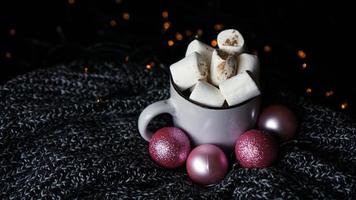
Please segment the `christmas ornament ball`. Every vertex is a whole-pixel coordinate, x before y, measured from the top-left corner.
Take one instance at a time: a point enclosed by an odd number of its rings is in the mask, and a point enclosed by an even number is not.
[[[166,168],[175,168],[180,166],[184,164],[189,154],[191,147],[190,141],[188,137],[184,131],[178,128],[174,127],[164,127],[155,132],[151,138],[149,144],[149,153],[151,158],[159,165]]]
[[[186,165],[188,176],[196,183],[207,186],[210,185],[215,184],[222,180],[225,176],[228,170],[228,161],[224,152],[218,147],[214,145],[210,144],[204,144],[198,146],[192,150],[188,157]]]
[[[236,141],[235,150],[235,154],[236,158],[242,167],[249,168],[262,168],[270,166],[277,157],[278,147],[277,143],[272,135],[262,131],[258,130],[249,130],[241,135]]]
[[[275,104],[277,105],[272,105],[265,108],[261,113],[258,120],[258,128],[262,130],[265,130],[271,133],[271,134],[275,134],[281,141],[285,141],[290,139],[295,135],[298,124],[297,119],[294,113],[287,107],[283,105],[281,105]]]

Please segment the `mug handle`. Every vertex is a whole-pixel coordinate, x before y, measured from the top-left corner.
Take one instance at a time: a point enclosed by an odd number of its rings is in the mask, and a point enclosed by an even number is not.
[[[161,114],[166,113],[173,115],[174,113],[174,109],[169,100],[169,99],[165,100],[162,100],[154,103],[146,107],[141,113],[138,120],[138,127],[140,135],[148,142],[151,138],[153,133],[147,130],[147,127],[150,121],[155,117]]]

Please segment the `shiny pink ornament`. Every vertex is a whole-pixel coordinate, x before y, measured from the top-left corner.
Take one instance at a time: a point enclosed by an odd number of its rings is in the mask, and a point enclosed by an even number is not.
[[[215,145],[207,144],[203,144],[193,149],[189,155],[186,164],[187,172],[190,178],[195,182],[202,185],[209,185],[217,183],[223,179],[226,174],[228,170],[228,162],[226,156],[222,150]]]
[[[184,131],[178,128],[172,127],[167,127],[159,129],[156,133],[154,133],[149,143],[149,153],[152,159],[158,164],[163,167],[168,168],[175,168],[180,166],[184,164],[188,156],[191,149],[190,141]]]
[[[294,113],[287,107],[283,105],[273,105],[266,107],[261,113],[258,120],[258,128],[262,130],[265,130],[272,134],[276,135],[281,141],[285,141],[290,139],[295,135],[298,124],[297,119]]]
[[[258,130],[249,130],[241,135],[236,142],[235,149],[235,155],[241,166],[247,168],[262,168],[270,166],[275,160],[277,158],[278,146],[273,136],[265,132]]]

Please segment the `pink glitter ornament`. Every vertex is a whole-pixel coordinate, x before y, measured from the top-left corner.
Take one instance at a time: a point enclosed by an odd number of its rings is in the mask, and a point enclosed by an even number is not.
[[[236,142],[235,149],[235,155],[241,166],[247,168],[262,168],[270,166],[273,162],[277,158],[278,146],[274,138],[269,134],[265,132],[258,130],[249,130],[240,136]]]
[[[189,139],[183,130],[173,127],[166,127],[160,129],[154,134],[150,140],[149,145],[149,153],[152,159],[159,165],[166,168],[175,168],[180,166],[184,164],[186,160],[191,149],[191,147]]]

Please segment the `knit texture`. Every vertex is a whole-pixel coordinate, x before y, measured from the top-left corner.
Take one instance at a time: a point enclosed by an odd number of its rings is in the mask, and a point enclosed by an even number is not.
[[[300,126],[296,137],[292,141],[280,145],[279,158],[273,166],[265,169],[243,169],[236,163],[233,154],[228,155],[230,166],[228,174],[219,184],[206,188],[192,183],[183,167],[172,170],[161,168],[151,161],[148,152],[148,143],[140,137],[137,127],[137,120],[140,113],[147,105],[169,97],[168,76],[159,64],[148,70],[142,64],[98,62],[90,64],[85,71],[81,62],[74,62],[40,70],[20,76],[8,82],[0,87],[0,199],[121,199],[269,199],[273,198],[290,199],[355,199],[356,167],[356,126],[348,117],[324,107],[315,105],[304,99],[288,94],[265,90],[264,104],[275,103],[285,103],[296,111],[300,120]],[[149,127],[154,130],[171,124],[169,116],[157,117]]]

